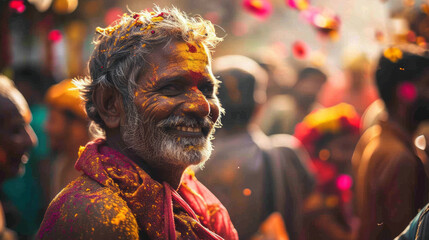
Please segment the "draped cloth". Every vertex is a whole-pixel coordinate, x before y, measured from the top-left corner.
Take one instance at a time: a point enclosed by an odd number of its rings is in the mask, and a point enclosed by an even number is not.
[[[179,187],[177,191],[166,182],[160,183],[154,180],[135,163],[114,149],[107,147],[104,139],[98,139],[79,149],[79,158],[76,163],[76,168],[95,181],[117,193],[124,199],[135,217],[140,230],[140,235],[144,235],[152,239],[238,239],[237,233],[226,210],[216,197],[196,179],[194,175],[188,170],[184,173]]]

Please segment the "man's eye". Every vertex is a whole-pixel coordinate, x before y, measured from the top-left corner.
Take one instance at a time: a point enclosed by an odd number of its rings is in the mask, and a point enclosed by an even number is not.
[[[180,94],[182,90],[183,89],[179,86],[171,84],[170,84],[163,87],[159,90],[162,94],[169,96],[172,96]]]
[[[214,92],[214,88],[213,84],[207,83],[200,87],[200,90],[205,96],[212,97]]]

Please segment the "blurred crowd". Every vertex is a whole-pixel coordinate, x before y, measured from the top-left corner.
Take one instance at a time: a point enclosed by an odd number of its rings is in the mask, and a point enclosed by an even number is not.
[[[225,206],[241,239],[341,240],[352,239],[366,240],[377,239],[413,239],[418,225],[426,226],[424,218],[429,200],[429,56],[427,48],[407,43],[388,47],[379,53],[378,61],[372,61],[363,53],[355,53],[349,56],[341,72],[345,84],[337,85],[328,69],[310,64],[293,65],[285,61],[272,62],[260,56],[225,54],[219,57],[215,54],[212,64],[213,74],[221,81],[218,96],[224,111],[221,128],[216,131],[211,158],[202,168],[194,167],[195,175]],[[62,189],[82,174],[75,167],[80,147],[99,137],[87,115],[78,87],[73,79],[56,79],[34,66],[13,66],[12,74],[0,75],[0,239],[33,239],[38,230],[48,205]],[[294,76],[289,85],[280,85],[282,76]],[[278,69],[287,69],[288,74],[279,74]]]

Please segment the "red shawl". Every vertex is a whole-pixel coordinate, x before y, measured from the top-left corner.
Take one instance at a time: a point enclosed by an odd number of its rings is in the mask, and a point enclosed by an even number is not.
[[[111,189],[115,192],[119,192],[120,196],[124,199],[136,218],[140,231],[145,233],[152,239],[238,239],[237,233],[231,222],[227,211],[217,198],[195,178],[193,174],[188,171],[184,173],[178,192],[165,182],[161,183],[154,180],[131,160],[117,151],[106,146],[104,139],[98,139],[79,149],[79,158],[76,163],[76,168],[103,186]]]

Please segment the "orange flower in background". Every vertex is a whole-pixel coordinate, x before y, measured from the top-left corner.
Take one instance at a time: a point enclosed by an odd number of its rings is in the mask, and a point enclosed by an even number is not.
[[[309,1],[307,0],[287,0],[286,2],[288,6],[294,9],[300,10],[306,10],[310,5]]]
[[[312,157],[318,157],[320,153],[316,152],[315,149],[316,144],[325,134],[336,134],[345,131],[354,132],[359,133],[360,119],[353,106],[345,103],[342,103],[335,106],[314,111],[305,117],[303,121],[296,126],[294,136],[299,139]]]
[[[418,45],[423,48],[426,48],[427,47],[427,43],[424,37],[420,36],[416,38],[416,41],[417,45]]]
[[[264,19],[271,15],[272,11],[272,7],[271,3],[267,0],[244,0],[242,3],[243,6],[246,10],[254,15],[259,18]]]
[[[56,108],[64,110],[68,110],[79,116],[83,118],[87,118],[86,112],[84,109],[83,101],[80,97],[80,93],[78,88],[72,81],[71,79],[67,79],[49,88],[45,97],[45,100],[47,104]]]
[[[391,61],[395,63],[399,60],[402,59],[403,54],[401,50],[399,48],[393,47],[392,47],[385,49],[385,50],[383,54],[384,56],[385,57]]]
[[[321,34],[329,37],[334,40],[338,38],[341,22],[339,16],[332,11],[328,9],[321,9],[313,7],[310,7],[306,10],[301,12],[302,17],[310,24]]]

